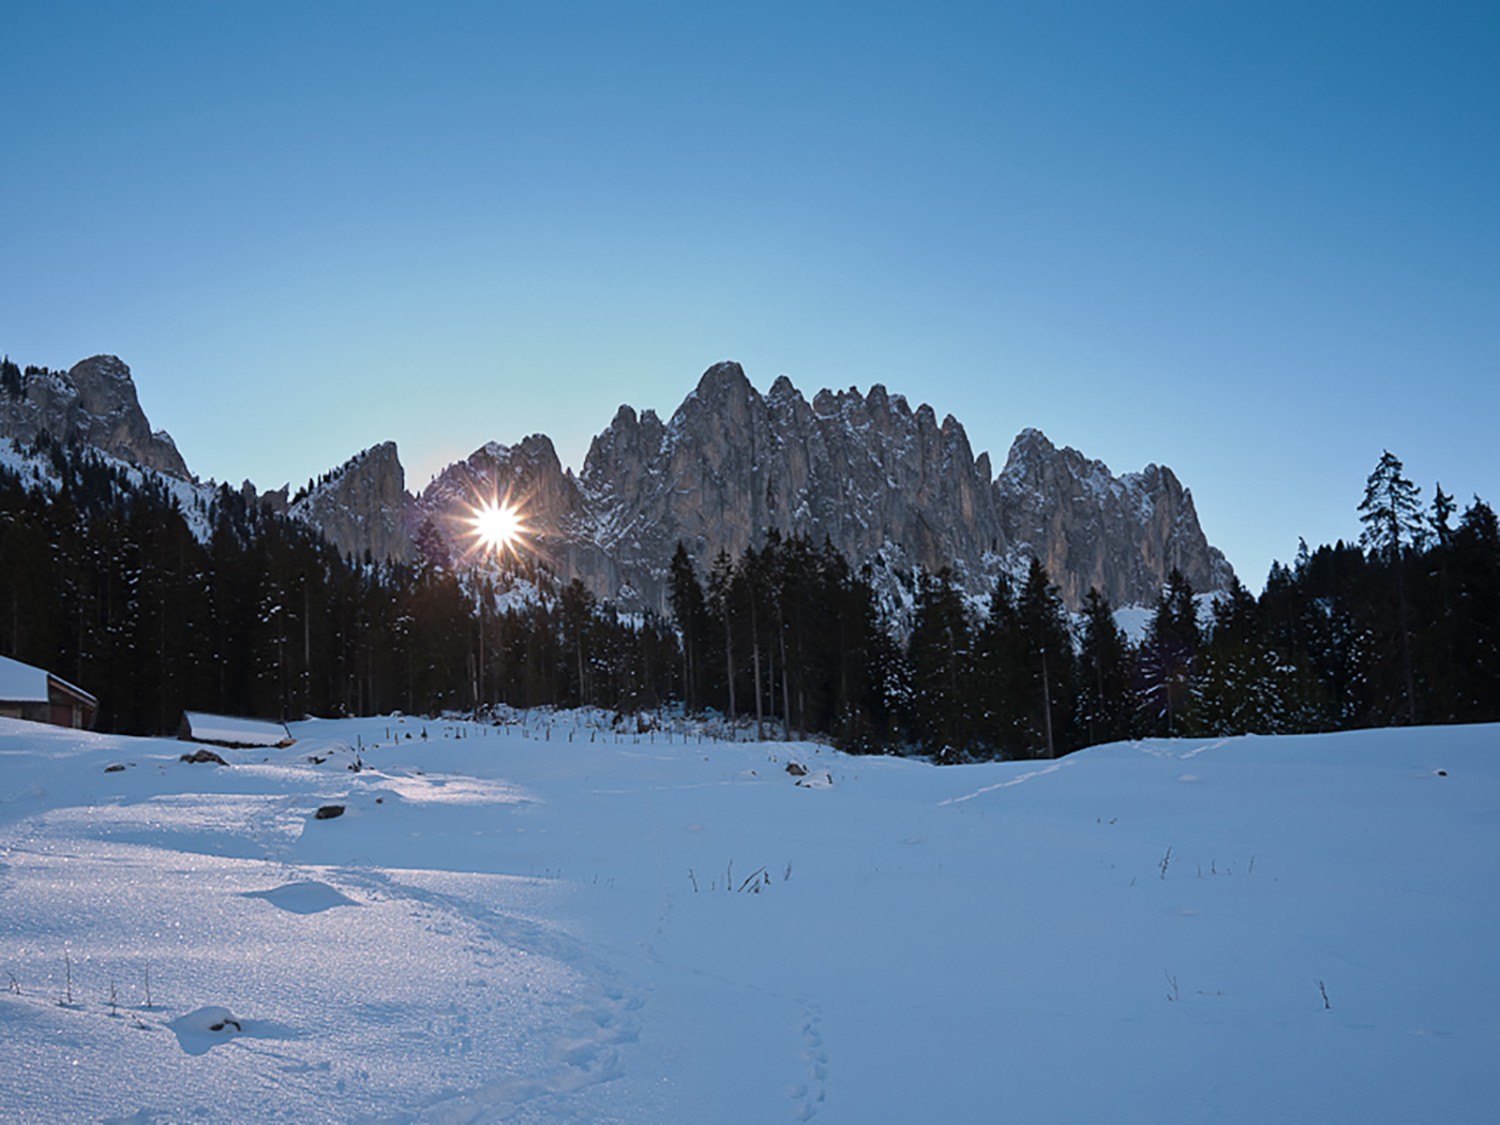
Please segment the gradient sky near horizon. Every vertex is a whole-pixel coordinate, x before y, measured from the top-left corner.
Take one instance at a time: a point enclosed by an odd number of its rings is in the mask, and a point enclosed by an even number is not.
[[[6,66],[0,105],[0,349],[19,363],[65,367],[90,354],[116,353],[132,367],[143,406],[201,477],[294,487],[379,440],[398,441],[411,489],[485,442],[547,432],[573,468],[622,401],[668,416],[713,361],[736,358],[762,391],[784,372],[805,392],[878,383],[963,421],[974,449],[1002,464],[1015,433],[1031,425],[1122,472],[1167,463],[1192,490],[1203,527],[1253,589],[1298,546],[1357,536],[1356,504],[1383,448],[1396,452],[1417,484],[1500,503],[1500,4],[1449,3],[620,4],[604,3],[60,3],[11,5],[0,19]]]

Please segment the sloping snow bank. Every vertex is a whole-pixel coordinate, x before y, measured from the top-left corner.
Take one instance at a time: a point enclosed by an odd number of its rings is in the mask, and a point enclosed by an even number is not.
[[[1487,1121],[1499,1096],[1500,985],[1489,963],[1500,910],[1492,869],[1500,841],[1500,727],[1431,728],[1311,737],[1119,744],[1048,762],[937,769],[915,761],[851,758],[808,744],[729,744],[702,734],[601,735],[590,720],[558,715],[502,728],[395,718],[294,724],[295,748],[226,752],[229,768],[179,763],[180,745],[0,722],[0,989],[0,1106],[16,1119],[522,1121]]]

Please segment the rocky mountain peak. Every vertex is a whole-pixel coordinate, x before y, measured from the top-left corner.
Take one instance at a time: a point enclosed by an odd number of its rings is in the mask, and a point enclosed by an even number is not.
[[[732,389],[741,393],[754,390],[741,364],[732,360],[723,360],[710,365],[699,379],[698,391],[711,394]]]
[[[1013,465],[1021,465],[1031,461],[1041,460],[1056,454],[1057,448],[1042,431],[1033,427],[1026,427],[1021,430],[1013,441],[1007,457],[1007,468]]]
[[[363,559],[366,553],[375,561],[402,561],[412,557],[412,547],[403,518],[406,501],[404,472],[395,442],[387,442],[368,448],[329,473],[289,507],[290,515],[319,528],[327,539],[344,554]]]
[[[1041,559],[1069,604],[1076,607],[1094,585],[1116,605],[1150,603],[1174,566],[1201,592],[1225,588],[1234,573],[1221,553],[1206,543],[1190,496],[1171,471],[1152,464],[1140,472],[1116,477],[1103,462],[1090,459],[1072,447],[1057,447],[1039,430],[1028,428],[1017,436],[995,485],[1006,537],[1015,550]]]
[[[706,411],[716,413],[732,412],[740,417],[748,403],[761,398],[748,379],[739,363],[732,361],[722,361],[711,366],[703,373],[695,390],[679,407],[673,419],[685,413],[690,416]]]
[[[774,381],[767,397],[771,399],[794,398],[799,399],[803,398],[787,374],[780,374]]]
[[[75,383],[81,386],[91,384],[104,379],[121,382],[133,382],[129,368],[118,356],[102,354],[82,360],[68,373]]]
[[[115,458],[186,480],[191,476],[174,442],[162,431],[153,431],[141,407],[129,367],[115,355],[95,355],[76,364],[65,373],[53,371],[29,374],[23,381],[19,395],[0,394],[0,435],[28,444],[44,431],[57,440],[90,445]]]

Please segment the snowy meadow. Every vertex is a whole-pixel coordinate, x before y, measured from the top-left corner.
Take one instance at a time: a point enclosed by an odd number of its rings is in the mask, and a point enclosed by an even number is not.
[[[228,765],[182,762],[183,742],[96,735],[0,719],[0,1112],[5,1121],[757,1122],[1044,1122],[1489,1121],[1500,1098],[1500,987],[1492,964],[1499,923],[1500,726],[1113,744],[1050,761],[937,768],[916,760],[851,757],[810,743],[724,742],[695,727],[622,733],[598,713],[527,714],[503,726],[397,717],[293,723],[294,746],[221,752]]]

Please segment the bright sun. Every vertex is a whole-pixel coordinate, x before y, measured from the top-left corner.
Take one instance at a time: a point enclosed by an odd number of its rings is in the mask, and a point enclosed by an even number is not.
[[[498,554],[514,550],[525,531],[519,511],[508,504],[487,503],[475,509],[475,513],[470,520],[476,537],[482,549]]]

